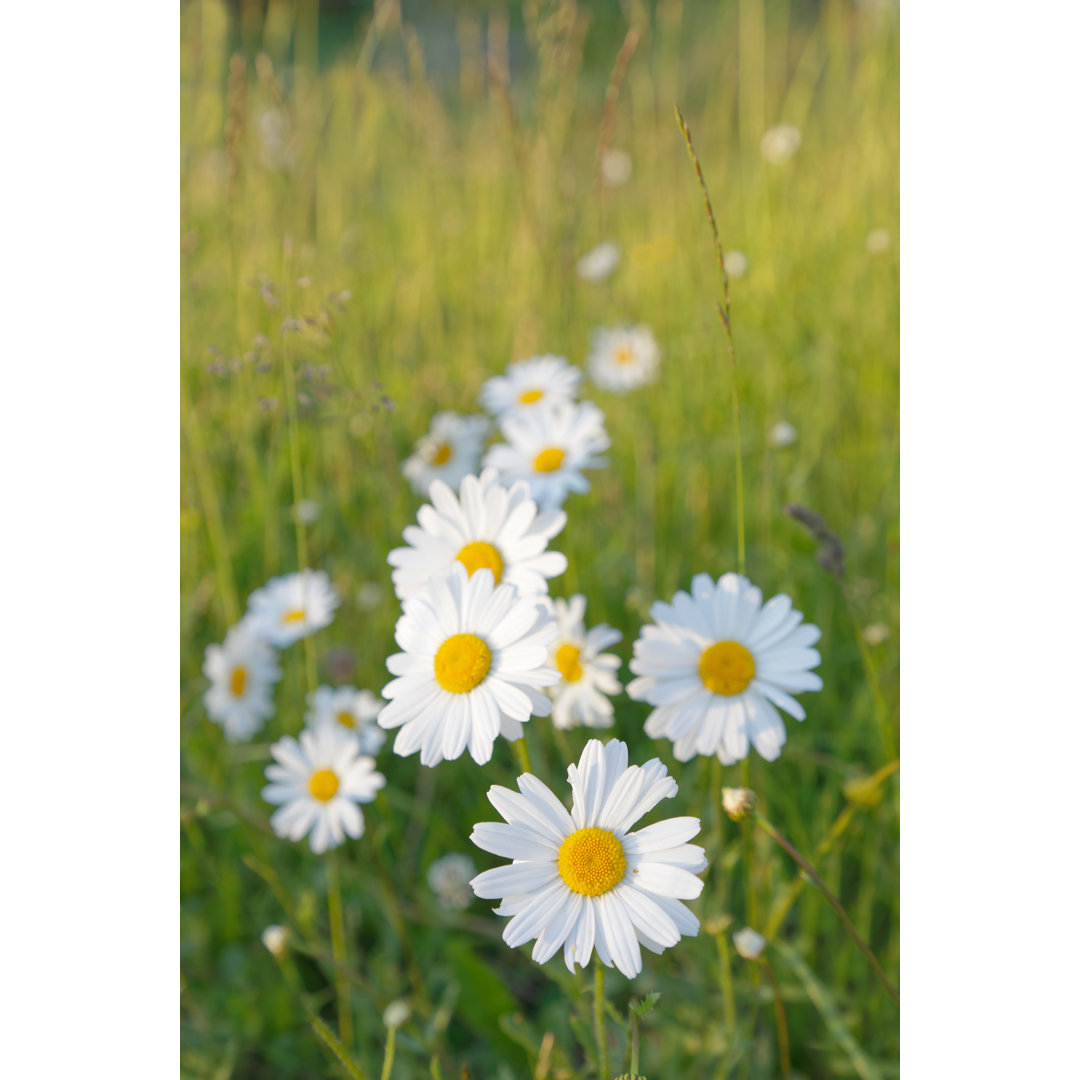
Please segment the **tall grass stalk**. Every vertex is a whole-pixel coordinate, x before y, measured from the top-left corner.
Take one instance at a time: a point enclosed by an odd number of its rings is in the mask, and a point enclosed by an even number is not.
[[[348,981],[343,972],[347,966],[347,948],[340,882],[340,872],[336,854],[332,852],[326,856],[328,891],[328,903],[332,954],[334,962],[339,1029],[342,1040],[346,1047],[352,1048],[353,1033]]]

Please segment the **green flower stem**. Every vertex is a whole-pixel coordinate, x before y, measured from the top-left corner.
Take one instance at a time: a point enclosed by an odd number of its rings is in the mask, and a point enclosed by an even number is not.
[[[527,747],[524,736],[516,740],[512,744],[518,759],[520,767],[524,773],[531,773],[532,771]]]
[[[335,853],[327,855],[328,902],[332,953],[336,974],[335,982],[338,1007],[338,1023],[341,1040],[346,1048],[351,1048],[353,1041],[352,1021],[349,1003],[349,980],[341,973],[347,968],[346,940],[343,909],[341,896],[339,867]]]
[[[388,1030],[386,1047],[381,1074],[381,1080],[390,1080],[394,1060],[395,1050],[395,1046],[396,1028],[390,1027]]]
[[[790,1045],[785,1011],[778,981],[774,971],[767,959],[763,955],[761,962],[772,987],[776,1020],[781,1072],[782,1076],[787,1078],[791,1072]]]
[[[719,966],[719,972],[723,1014],[728,1043],[727,1048],[729,1052],[734,1045],[737,1037],[737,1029],[734,987],[732,973],[731,954],[727,939],[726,929],[714,934],[717,945]]]
[[[604,966],[596,956],[596,966],[594,990],[594,1023],[597,1046],[598,1080],[610,1080],[610,1072],[606,1031],[604,1016]]]

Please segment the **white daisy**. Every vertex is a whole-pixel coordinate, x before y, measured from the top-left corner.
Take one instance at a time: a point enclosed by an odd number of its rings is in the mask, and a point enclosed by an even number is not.
[[[764,950],[767,943],[765,938],[761,934],[749,927],[745,927],[732,935],[736,951],[740,957],[749,960],[756,960]]]
[[[595,330],[588,364],[590,377],[596,385],[606,390],[620,394],[655,381],[660,359],[659,349],[651,330],[645,325]]]
[[[591,282],[600,282],[609,277],[618,266],[620,259],[620,248],[612,242],[603,242],[577,260],[577,273],[583,280]]]
[[[282,677],[275,652],[256,632],[249,619],[245,618],[228,631],[222,644],[212,644],[206,647],[203,670],[211,684],[204,697],[204,702],[209,718],[223,727],[227,741],[232,742],[247,739],[261,729],[274,712],[273,685]]]
[[[746,254],[736,249],[726,253],[724,261],[724,266],[730,278],[742,278],[747,272],[749,268],[749,261]]]
[[[551,662],[561,674],[561,681],[547,691],[553,700],[552,722],[556,728],[567,729],[581,725],[594,728],[607,728],[613,725],[614,708],[606,695],[618,694],[622,688],[616,676],[621,663],[618,656],[600,651],[622,640],[621,632],[603,624],[586,631],[584,620],[587,599],[578,593],[566,601],[558,597],[553,602],[558,635],[552,647]]]
[[[469,884],[470,879],[476,874],[476,867],[472,858],[463,854],[448,854],[433,862],[427,871],[427,881],[442,907],[448,910],[461,910],[469,906],[473,899],[473,894]]]
[[[279,806],[269,821],[278,836],[297,842],[309,833],[312,852],[320,854],[343,843],[345,837],[358,838],[364,833],[364,819],[357,803],[371,802],[385,783],[384,777],[376,771],[374,759],[361,754],[357,736],[339,725],[326,725],[315,731],[303,730],[297,739],[287,735],[270,747],[275,763],[266,766],[266,776],[270,783],[262,791],[263,800]]]
[[[887,251],[891,244],[891,236],[887,229],[878,227],[872,230],[866,237],[866,250],[872,254],[881,254]]]
[[[700,923],[681,901],[698,897],[704,884],[696,876],[708,865],[703,848],[686,843],[700,831],[700,820],[690,817],[671,818],[629,833],[634,823],[662,800],[677,794],[677,785],[658,758],[640,766],[628,766],[627,747],[622,741],[588,741],[578,764],[567,769],[574,802],[569,814],[551,790],[530,773],[518,777],[519,793],[494,785],[487,797],[506,822],[476,824],[471,839],[479,848],[515,861],[480,874],[471,883],[478,898],[503,900],[494,913],[511,917],[502,938],[512,948],[536,938],[531,957],[541,965],[561,948],[569,971],[588,965],[594,946],[600,962],[632,978],[641,972],[640,944],[657,953],[676,944],[681,936],[696,936]]]
[[[801,145],[801,134],[798,128],[789,124],[781,124],[766,131],[761,140],[760,149],[763,158],[771,164],[780,165],[790,160],[799,149]]]
[[[628,181],[632,173],[632,159],[625,151],[618,149],[607,149],[601,159],[601,175],[606,185],[612,187],[622,186]]]
[[[256,633],[273,646],[283,648],[330,624],[340,599],[331,584],[327,572],[305,569],[300,572],[271,579],[266,585],[252,593],[248,602],[249,617]]]
[[[644,626],[629,667],[638,677],[627,686],[629,696],[655,706],[644,727],[649,737],[672,739],[676,760],[685,761],[696,755],[717,755],[722,764],[733,764],[748,755],[750,742],[765,760],[776,760],[787,737],[777,706],[801,722],[807,714],[793,694],[822,689],[822,679],[810,670],[820,664],[820,655],[813,647],[822,631],[807,623],[787,595],[779,594],[762,607],[762,593],[744,577],[728,572],[715,583],[706,573],[692,579],[691,594],[677,591],[671,603],[655,602],[650,611],[655,624]]]
[[[779,448],[785,448],[794,444],[798,438],[798,431],[789,421],[781,420],[772,426],[767,435],[769,445]]]
[[[510,484],[520,480],[528,481],[531,496],[543,510],[554,510],[561,506],[569,492],[587,493],[591,486],[581,470],[607,465],[606,460],[599,456],[611,445],[604,428],[604,413],[590,401],[578,404],[566,403],[526,414],[508,417],[501,423],[501,431],[507,442],[490,448],[484,460],[484,465],[498,469],[503,483]]]
[[[432,504],[420,508],[417,525],[407,526],[403,534],[408,546],[391,550],[386,559],[393,569],[392,578],[398,597],[403,600],[422,592],[431,576],[443,576],[456,561],[464,565],[470,574],[483,567],[491,569],[496,583],[514,584],[523,595],[548,592],[547,580],[565,572],[568,564],[564,554],[545,550],[549,541],[565,527],[567,517],[561,510],[539,514],[525,481],[504,488],[495,469],[486,469],[479,477],[467,476],[461,483],[460,500],[442,481],[433,483],[428,494]]]
[[[306,725],[313,730],[326,725],[338,725],[352,732],[357,738],[362,754],[375,756],[385,741],[385,734],[375,722],[384,704],[371,691],[347,686],[335,687],[321,686],[308,696],[308,709],[305,719]]]
[[[553,706],[539,688],[556,683],[559,673],[546,666],[548,648],[556,633],[554,621],[539,597],[523,597],[513,585],[495,585],[492,572],[484,567],[471,574],[456,561],[445,576],[432,578],[425,592],[405,600],[394,638],[404,651],[388,657],[387,668],[395,677],[382,691],[389,702],[377,720],[384,729],[400,728],[394,744],[394,752],[405,757],[419,750],[421,763],[430,766],[459,757],[467,747],[477,764],[490,761],[496,736],[517,739],[530,715],[549,716]]]
[[[480,395],[481,405],[495,418],[500,419],[506,416],[532,412],[551,405],[573,401],[576,397],[582,376],[581,371],[562,357],[554,355],[542,355],[518,361],[509,365],[504,375],[492,377],[483,384]]]
[[[484,416],[462,416],[452,412],[440,412],[433,417],[430,431],[416,442],[413,453],[403,464],[402,471],[417,494],[426,495],[433,481],[441,480],[456,491],[463,477],[477,471],[490,421]]]

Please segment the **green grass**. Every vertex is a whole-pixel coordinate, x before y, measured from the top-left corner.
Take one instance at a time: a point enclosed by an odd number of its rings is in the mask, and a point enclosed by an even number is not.
[[[331,682],[326,658],[342,646],[355,654],[355,685],[381,688],[398,610],[385,559],[419,506],[399,467],[437,409],[475,410],[480,382],[523,355],[552,351],[583,364],[591,328],[629,320],[649,323],[663,349],[662,381],[621,400],[585,387],[606,413],[613,448],[589,495],[568,501],[569,525],[555,545],[571,562],[554,593],[585,592],[591,621],[621,627],[626,660],[651,602],[688,586],[692,574],[736,568],[731,370],[715,305],[721,289],[709,228],[672,108],[678,102],[693,133],[725,246],[749,254],[750,273],[731,283],[746,484],[747,572],[768,596],[784,590],[821,630],[823,693],[803,696],[808,712],[775,764],[752,758],[749,777],[768,817],[815,865],[895,983],[899,964],[898,777],[884,781],[877,805],[859,806],[826,857],[814,854],[848,804],[843,785],[896,759],[898,714],[898,432],[899,282],[896,250],[869,254],[867,232],[899,225],[898,25],[890,11],[856,4],[627,4],[643,32],[619,97],[611,143],[631,154],[635,171],[623,188],[596,187],[596,150],[605,90],[627,23],[612,4],[575,23],[573,4],[526,5],[537,19],[511,16],[510,110],[475,50],[500,37],[497,5],[468,9],[448,42],[388,19],[316,67],[309,7],[272,3],[268,24],[231,25],[221,4],[193,0],[182,7],[182,849],[182,1064],[184,1076],[253,1078],[347,1075],[309,1022],[312,1013],[337,1033],[324,860],[273,836],[259,795],[270,742],[303,724],[304,647],[285,652],[275,718],[253,743],[229,747],[203,710],[202,650],[222,637],[256,586],[299,565],[293,503],[315,498],[322,514],[305,533],[309,564],[328,570],[344,600],[334,624],[313,638],[320,682]],[[413,1015],[397,1035],[394,1077],[532,1077],[593,1075],[591,971],[572,979],[558,960],[541,969],[500,942],[501,921],[479,900],[458,917],[441,913],[424,879],[432,860],[454,850],[495,865],[467,841],[473,823],[494,817],[484,792],[518,773],[510,746],[500,741],[489,767],[464,759],[427,770],[384,749],[379,760],[389,785],[366,813],[367,835],[340,850],[355,1038],[348,1050],[365,1077],[379,1076],[386,1039],[381,1010],[405,996]],[[813,1078],[898,1074],[899,1012],[823,897],[808,885],[783,920],[772,961],[786,1009],[794,1071]],[[640,1026],[644,1076],[779,1076],[771,981],[732,953],[737,1038],[725,1028],[717,941],[705,932],[646,962],[634,984],[608,970],[608,999],[625,1022],[628,1000],[663,992]],[[620,696],[615,730],[638,762],[659,754],[681,785],[670,812],[701,815],[710,856],[717,849],[708,760],[681,765],[641,731],[648,708]],[[723,860],[693,910],[746,923],[744,854],[737,826],[723,820]],[[765,916],[798,878],[790,858],[758,831],[753,852],[754,887]],[[813,508],[844,541],[848,574],[841,584],[817,565],[813,539],[783,511],[791,501]],[[575,258],[607,238],[623,248],[623,263],[605,285],[580,282]],[[765,126],[796,123],[804,143],[789,165],[766,165],[757,149]],[[565,768],[544,720],[527,732],[534,770],[558,791]],[[270,107],[288,120],[292,168],[266,164],[259,120]],[[280,969],[258,940],[268,923],[292,923],[313,954],[293,952]],[[765,432],[780,418],[799,429],[795,447],[770,449]],[[626,1071],[627,1034],[610,1022],[613,1073]],[[861,645],[858,631],[872,622],[891,628],[885,644]],[[462,72],[423,59],[455,51],[463,43]],[[290,368],[297,389],[293,448],[287,403]],[[365,582],[380,590],[370,611],[356,603]],[[576,756],[587,733],[568,738]]]

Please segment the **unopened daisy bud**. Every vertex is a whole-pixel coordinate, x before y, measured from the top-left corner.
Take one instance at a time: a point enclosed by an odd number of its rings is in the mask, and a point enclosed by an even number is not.
[[[724,787],[722,791],[722,805],[724,810],[733,821],[742,821],[753,809],[756,803],[756,796],[753,791],[747,788],[730,788]]]
[[[864,636],[868,645],[873,646],[878,646],[888,639],[889,635],[889,630],[888,626],[882,623],[874,623],[865,627],[864,632]]]
[[[741,957],[748,960],[756,960],[762,953],[766,945],[766,939],[756,931],[746,926],[733,935],[733,942],[736,950]]]
[[[408,1002],[402,998],[390,1003],[383,1012],[383,1021],[385,1026],[390,1029],[401,1028],[409,1019],[411,1011]]]
[[[727,914],[713,916],[707,919],[704,923],[704,930],[710,935],[715,936],[725,934],[733,922],[733,917]]]
[[[265,947],[275,959],[281,959],[286,951],[290,934],[290,929],[278,925],[272,925],[265,928],[261,936],[261,941]]]

